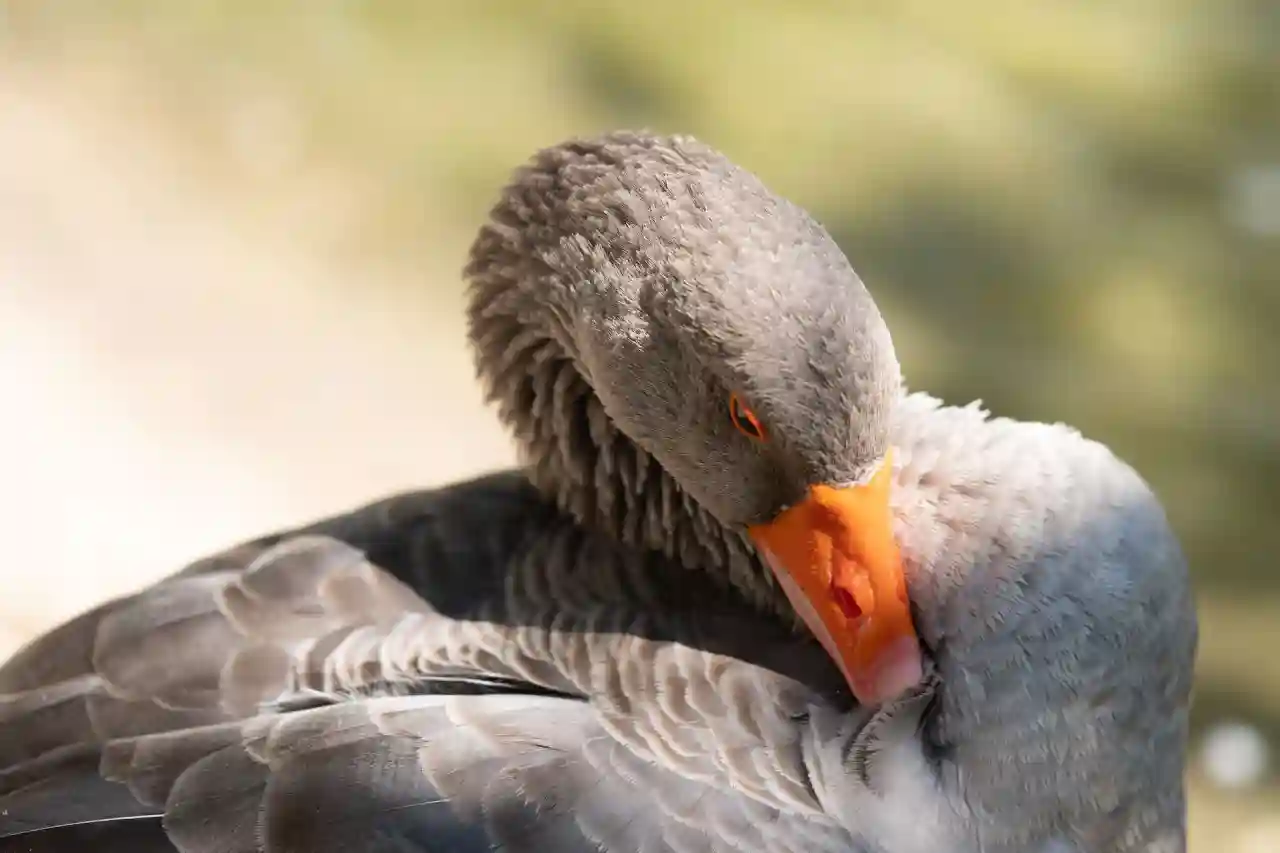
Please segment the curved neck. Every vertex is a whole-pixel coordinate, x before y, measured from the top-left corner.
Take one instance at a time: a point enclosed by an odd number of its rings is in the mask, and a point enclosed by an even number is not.
[[[517,282],[493,271],[503,265],[485,264],[483,270],[473,261],[470,332],[476,351],[477,368],[490,400],[497,403],[500,417],[516,437],[522,462],[532,483],[587,527],[603,531],[624,544],[661,552],[687,568],[701,570],[723,579],[741,592],[751,605],[795,619],[792,612],[748,541],[716,520],[677,484],[656,460],[624,435],[614,424],[578,365],[567,328],[555,319],[559,312],[545,302],[552,288],[540,287],[532,294],[528,280]]]
[[[661,552],[687,568],[703,570],[735,587],[751,605],[776,613],[794,624],[795,614],[743,534],[726,528],[678,485],[657,461],[617,428],[589,381],[573,329],[583,325],[573,307],[573,292],[599,258],[589,251],[573,269],[556,268],[554,257],[565,255],[559,232],[541,221],[547,211],[527,208],[527,199],[511,192],[499,203],[474,243],[465,273],[470,282],[468,318],[478,375],[517,444],[530,481],[582,524],[601,531],[627,545]],[[541,187],[543,205],[551,203],[563,188]],[[539,176],[525,172],[524,181],[532,184]]]

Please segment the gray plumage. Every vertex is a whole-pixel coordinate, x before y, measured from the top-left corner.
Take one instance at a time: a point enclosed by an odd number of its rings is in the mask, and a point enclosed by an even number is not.
[[[717,153],[691,140],[619,133],[542,151],[505,192],[472,249],[470,323],[480,374],[524,453],[524,470],[401,497],[233,548],[43,635],[0,668],[0,851],[609,851],[839,850],[872,853],[1048,851],[1179,851],[1185,847],[1182,774],[1196,629],[1185,565],[1159,505],[1140,478],[1106,449],[1066,428],[998,419],[903,390],[888,333],[866,290],[820,226]],[[807,483],[859,481],[890,445],[895,449],[892,502],[918,629],[931,661],[931,676],[915,691],[880,709],[857,707],[824,650],[804,634],[742,530],[794,501]],[[765,446],[734,433],[722,406],[728,391],[746,391],[773,434]]]

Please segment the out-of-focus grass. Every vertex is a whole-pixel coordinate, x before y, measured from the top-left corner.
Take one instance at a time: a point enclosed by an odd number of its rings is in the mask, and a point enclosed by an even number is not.
[[[1002,414],[1068,422],[1107,442],[1152,480],[1183,538],[1206,604],[1199,726],[1226,715],[1247,718],[1280,739],[1280,670],[1265,661],[1280,632],[1280,575],[1274,571],[1280,500],[1280,288],[1280,74],[1280,12],[1263,0],[1102,3],[744,2],[587,3],[229,0],[14,0],[4,24],[3,48],[83,87],[127,92],[131,111],[173,138],[246,212],[276,230],[302,218],[327,230],[326,251],[424,271],[390,278],[457,301],[456,265],[499,182],[539,144],[624,124],[693,133],[722,148],[819,216],[845,247],[885,308],[911,381],[958,401],[981,397]],[[1275,788],[1248,798],[1214,795],[1197,782],[1199,828],[1199,849],[1230,849],[1238,810],[1280,804]]]

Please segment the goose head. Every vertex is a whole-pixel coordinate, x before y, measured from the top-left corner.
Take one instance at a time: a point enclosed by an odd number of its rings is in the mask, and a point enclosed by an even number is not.
[[[644,545],[718,553],[693,555],[693,563],[749,562],[754,547],[796,612],[829,652],[861,703],[878,704],[919,683],[923,667],[889,508],[889,423],[902,384],[890,336],[874,302],[831,237],[804,211],[772,194],[753,176],[691,140],[619,134],[549,149],[520,174],[476,244],[469,272],[475,285],[471,318],[482,370],[525,446],[537,477],[589,523],[604,522],[629,539],[638,527]],[[744,566],[735,579],[750,590],[760,590],[768,573]],[[640,506],[647,490],[659,505]],[[740,537],[738,547],[725,547],[725,538]]]
[[[516,438],[532,481],[584,524],[722,579],[753,603],[807,626],[842,672],[861,708],[814,712],[811,768],[827,809],[873,850],[1075,853],[1182,850],[1184,810],[1182,776],[1195,630],[1185,567],[1159,506],[1138,476],[1100,447],[1062,428],[990,422],[975,408],[931,416],[926,450],[952,443],[951,429],[1001,440],[1002,430],[1018,434],[995,451],[977,442],[952,465],[999,457],[1002,500],[990,501],[989,469],[958,473],[946,494],[919,483],[911,500],[889,505],[896,440],[914,429],[911,408],[928,404],[905,395],[890,335],[870,295],[832,240],[813,219],[717,152],[691,139],[619,133],[548,147],[516,174],[472,247],[469,322],[480,376]],[[1070,519],[1033,507],[1042,491],[1070,497]],[[1018,542],[988,534],[994,524],[1025,533]]]

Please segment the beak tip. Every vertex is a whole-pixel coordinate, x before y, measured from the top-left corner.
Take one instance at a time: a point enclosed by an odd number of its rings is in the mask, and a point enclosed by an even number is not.
[[[854,693],[861,704],[874,707],[896,699],[922,682],[924,678],[923,660],[918,641],[913,637],[902,637],[882,652],[872,670],[865,676],[856,680]]]

